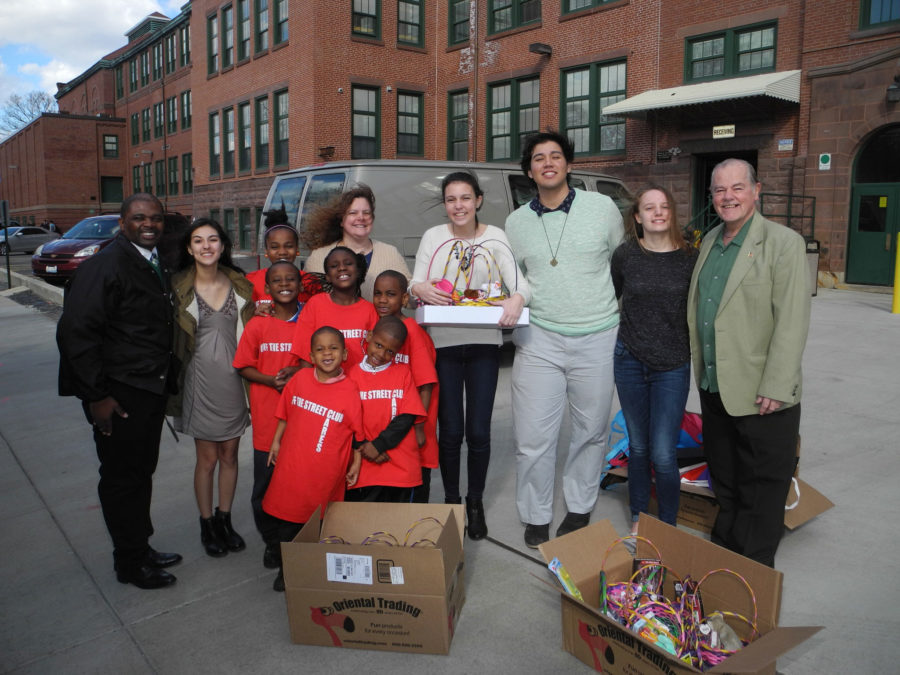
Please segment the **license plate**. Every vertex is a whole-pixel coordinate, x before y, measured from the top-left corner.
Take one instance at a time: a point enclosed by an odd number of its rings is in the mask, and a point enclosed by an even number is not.
[[[57,266],[46,266],[45,271],[49,274],[53,274],[57,273]]]

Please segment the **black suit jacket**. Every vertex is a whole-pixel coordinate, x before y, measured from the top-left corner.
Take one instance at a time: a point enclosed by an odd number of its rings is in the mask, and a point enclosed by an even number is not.
[[[151,265],[121,232],[111,244],[81,265],[66,289],[63,313],[57,328],[57,341],[60,353],[59,395],[74,395],[87,402],[97,401],[109,396],[111,380],[160,395],[169,391],[174,365],[171,349],[173,332],[173,314],[167,270],[162,283]]]

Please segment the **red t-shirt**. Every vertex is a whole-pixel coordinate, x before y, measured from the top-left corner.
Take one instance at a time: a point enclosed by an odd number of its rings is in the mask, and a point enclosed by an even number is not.
[[[437,419],[439,388],[437,374],[435,369],[436,351],[432,340],[426,331],[411,317],[404,317],[403,321],[408,330],[408,335],[403,347],[395,357],[396,363],[407,363],[412,373],[415,386],[420,387],[427,384],[434,384],[424,427],[426,441],[425,447],[420,448],[421,464],[427,468],[438,468]]]
[[[363,440],[362,411],[358,388],[349,376],[338,382],[323,384],[317,380],[314,369],[304,369],[297,372],[285,386],[277,408],[276,417],[287,421],[273,475],[263,500],[263,510],[276,517],[293,523],[305,523],[318,506],[324,510],[329,501],[343,501],[346,484],[346,474],[350,464],[353,438]]]
[[[295,328],[295,322],[284,321],[275,317],[255,316],[246,325],[235,353],[232,365],[237,370],[247,367],[253,367],[266,375],[276,375],[282,368],[298,364],[297,357],[290,352]],[[268,452],[277,425],[276,408],[281,395],[275,388],[255,382],[250,382],[250,407],[252,424],[253,446],[258,451]]]
[[[403,364],[392,363],[388,368],[374,373],[368,372],[356,365],[348,371],[348,377],[356,382],[362,403],[364,434],[366,440],[374,440],[398,414],[412,414],[417,416],[416,421],[423,421],[425,411],[409,368]],[[373,486],[413,487],[422,484],[420,453],[415,438],[414,429],[410,430],[398,445],[388,451],[389,461],[378,464],[363,458],[359,479],[354,488]]]
[[[366,331],[371,330],[379,318],[373,304],[361,298],[351,305],[339,305],[333,302],[329,293],[321,293],[314,296],[305,306],[298,320],[291,352],[305,361],[309,361],[311,337],[316,330],[324,326],[330,326],[340,330],[344,336],[348,357],[344,364],[344,370],[348,371],[351,366],[360,363],[365,354],[362,344]]]
[[[253,284],[252,300],[257,306],[263,302],[272,302],[272,297],[264,291],[266,286],[265,275],[267,270],[264,268],[246,274],[247,279]],[[298,300],[301,304],[307,302],[309,298],[322,291],[320,282],[311,275],[303,271],[300,271],[300,277],[302,289],[298,296]]]

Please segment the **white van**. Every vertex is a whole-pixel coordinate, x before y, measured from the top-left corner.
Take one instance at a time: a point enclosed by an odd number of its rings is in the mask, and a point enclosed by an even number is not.
[[[318,206],[327,202],[343,191],[362,183],[372,188],[376,198],[375,220],[372,234],[373,238],[393,245],[404,255],[412,269],[422,233],[432,226],[446,222],[446,213],[441,202],[440,186],[444,176],[456,171],[468,171],[476,175],[485,195],[479,215],[479,221],[502,227],[509,213],[531,199],[536,191],[533,183],[516,164],[502,164],[415,160],[356,160],[313,165],[285,172],[276,176],[266,199],[264,211],[280,208],[283,204],[291,224],[303,231],[306,217]],[[571,172],[570,183],[573,187],[609,195],[622,209],[628,203],[628,191],[620,180],[607,175],[575,169]],[[264,251],[264,216],[260,223],[258,251]],[[301,260],[305,260],[308,251],[301,250]]]

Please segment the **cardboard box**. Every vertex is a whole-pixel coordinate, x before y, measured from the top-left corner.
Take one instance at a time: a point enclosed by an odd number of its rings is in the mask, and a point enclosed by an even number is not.
[[[447,654],[465,597],[463,536],[464,506],[422,504],[351,503],[330,503],[320,527],[318,510],[293,541],[281,544],[288,616],[292,641],[302,644],[421,653]],[[377,533],[389,533],[402,543],[412,527],[408,543],[429,540],[437,545],[395,546],[384,544],[361,545],[362,540]],[[319,543],[329,537],[339,537],[348,543]]]
[[[477,327],[499,327],[498,323],[503,313],[503,307],[487,306],[448,306],[424,305],[417,308],[415,316],[417,322],[422,325],[429,326]],[[515,327],[529,325],[529,308],[524,308]]]
[[[539,546],[545,561],[559,558],[584,596],[585,602],[579,601],[560,589],[563,648],[598,672],[626,675],[682,675],[699,671],[645,640],[599,611],[599,575],[604,554],[619,537],[609,520],[604,520]],[[778,628],[783,574],[645,515],[641,515],[638,534],[652,541],[660,551],[663,563],[683,578],[688,575],[697,582],[712,570],[730,569],[744,577],[755,593],[758,611],[757,621],[761,636],[706,673],[775,673],[775,659],[819,631],[821,627]],[[730,574],[713,574],[700,587],[705,613],[723,609],[752,617],[752,602],[745,586]],[[621,581],[631,576],[632,556],[620,543],[610,551],[605,568],[608,580]],[[650,547],[639,540],[636,552],[639,557],[655,557]],[[667,581],[664,593],[671,598],[671,581]],[[741,634],[740,624],[734,624]]]

